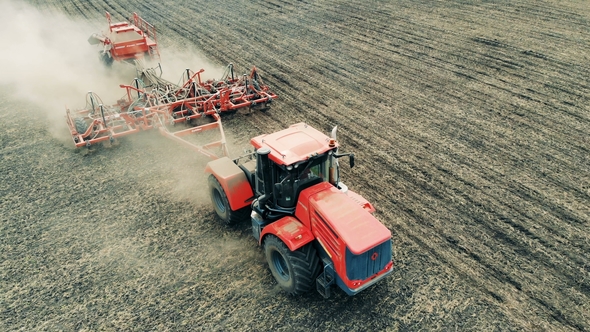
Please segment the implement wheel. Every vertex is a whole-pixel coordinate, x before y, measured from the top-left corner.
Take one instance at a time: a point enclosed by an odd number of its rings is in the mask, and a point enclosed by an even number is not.
[[[221,220],[222,220],[227,224],[234,224],[249,218],[251,211],[249,206],[239,209],[235,211],[231,210],[228,198],[223,188],[219,182],[214,175],[210,175],[208,180],[210,197],[215,211]]]
[[[102,63],[107,67],[110,68],[112,65],[114,61],[114,60],[110,55],[108,52],[102,52],[102,50],[99,54],[99,58]]]
[[[84,118],[79,117],[74,119],[74,122],[76,130],[80,135],[84,134],[88,128],[89,125],[88,125],[84,119]]]
[[[267,261],[272,274],[281,288],[291,295],[299,295],[308,292],[315,284],[315,280],[320,271],[319,258],[313,245],[310,243],[292,252],[278,237],[269,234],[264,241],[264,248]]]

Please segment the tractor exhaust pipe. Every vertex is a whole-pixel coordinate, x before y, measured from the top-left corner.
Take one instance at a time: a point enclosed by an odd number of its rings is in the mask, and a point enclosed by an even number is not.
[[[268,147],[262,147],[256,151],[257,153],[256,185],[255,189],[259,197],[258,202],[258,206],[261,210],[267,201],[272,197],[273,188],[271,172],[271,167],[269,158],[270,150]]]

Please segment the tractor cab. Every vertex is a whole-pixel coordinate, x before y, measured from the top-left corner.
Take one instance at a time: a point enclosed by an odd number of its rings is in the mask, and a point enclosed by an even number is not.
[[[266,219],[277,219],[286,215],[293,215],[297,204],[299,194],[305,189],[323,182],[328,182],[340,189],[345,190],[346,186],[339,182],[338,158],[349,155],[352,167],[354,163],[354,155],[350,154],[341,155],[337,153],[338,146],[335,137],[335,130],[333,130],[331,138],[317,130],[303,123],[298,123],[285,130],[269,135],[262,135],[254,138],[250,141],[256,149],[256,171],[253,177],[253,186],[257,199],[253,205],[253,209]]]
[[[292,166],[280,166],[276,165],[276,170],[277,174],[273,189],[276,197],[276,204],[281,207],[290,208],[294,207],[299,193],[304,189],[320,182],[328,181],[329,163],[328,153],[325,154],[313,156],[308,160],[297,163]]]

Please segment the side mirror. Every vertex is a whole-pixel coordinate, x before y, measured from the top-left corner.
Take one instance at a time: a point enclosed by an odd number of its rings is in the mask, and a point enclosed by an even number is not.
[[[349,156],[350,169],[351,168],[353,168],[355,164],[355,158],[354,154],[351,153]]]

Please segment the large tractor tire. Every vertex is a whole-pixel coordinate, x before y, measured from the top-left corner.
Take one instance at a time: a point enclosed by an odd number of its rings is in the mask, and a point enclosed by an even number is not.
[[[210,197],[216,213],[226,224],[235,224],[244,220],[248,220],[250,216],[251,210],[250,205],[235,211],[231,209],[228,198],[223,188],[219,182],[214,175],[210,175],[208,180]]]
[[[265,255],[272,274],[281,288],[291,295],[300,295],[309,292],[316,282],[315,280],[320,271],[319,257],[312,243],[310,243],[292,252],[278,237],[269,234],[264,241],[264,245]]]

